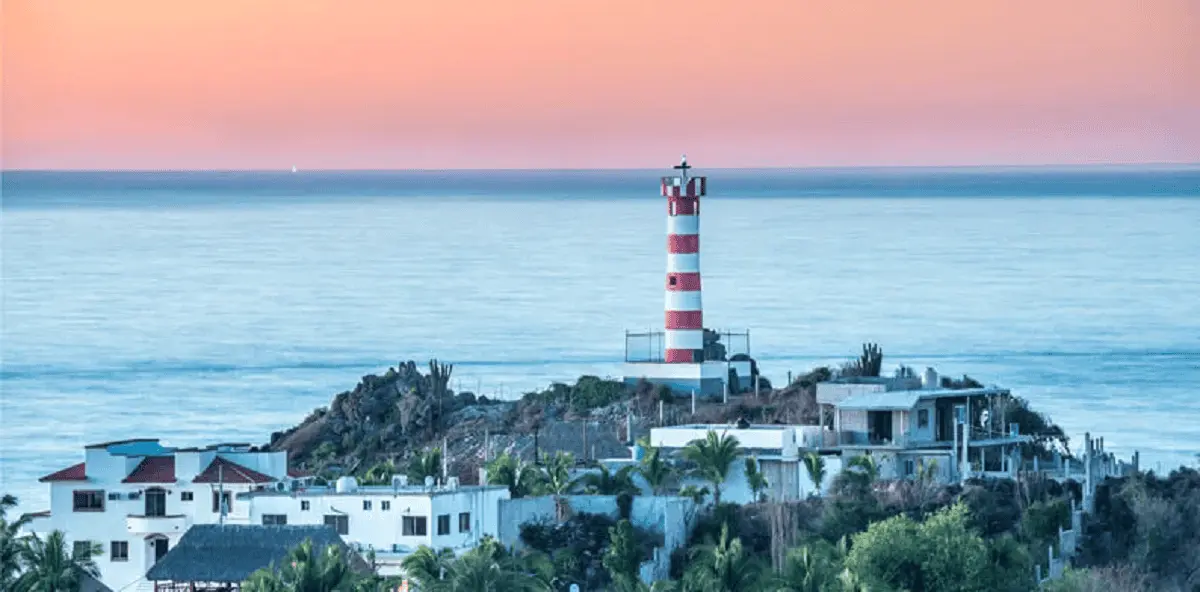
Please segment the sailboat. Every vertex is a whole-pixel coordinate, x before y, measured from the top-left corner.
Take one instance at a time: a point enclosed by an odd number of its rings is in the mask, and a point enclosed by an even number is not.
[[[294,165],[292,165],[291,170],[292,173],[296,173],[297,171],[297,167]]]

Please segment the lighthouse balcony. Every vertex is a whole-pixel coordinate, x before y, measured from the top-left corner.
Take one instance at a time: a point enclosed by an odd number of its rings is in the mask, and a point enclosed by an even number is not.
[[[626,332],[626,340],[624,381],[631,386],[643,380],[653,384],[663,385],[680,394],[693,392],[702,397],[721,398],[726,392],[737,393],[752,389],[752,362],[749,356],[749,331],[717,331],[706,329],[704,333],[704,348],[695,350],[691,362],[666,361],[666,337],[664,331]]]

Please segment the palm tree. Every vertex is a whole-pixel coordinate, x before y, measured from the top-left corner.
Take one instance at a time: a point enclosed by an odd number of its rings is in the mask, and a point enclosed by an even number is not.
[[[698,487],[694,485],[688,485],[681,488],[679,494],[680,496],[692,499],[694,503],[698,505],[703,503],[704,498],[708,496],[710,492],[707,487]]]
[[[398,472],[397,468],[391,460],[378,463],[374,465],[363,474],[362,480],[364,485],[375,485],[390,484],[392,476]]]
[[[488,484],[508,486],[512,498],[520,498],[530,494],[535,490],[538,484],[538,474],[536,470],[526,463],[507,453],[504,453],[492,460],[487,467]]]
[[[454,554],[448,547],[436,551],[430,547],[421,544],[418,549],[402,560],[401,564],[405,574],[414,581],[420,589],[432,589],[443,577],[447,568],[454,560]]]
[[[752,556],[746,553],[739,538],[730,538],[727,524],[722,526],[720,537],[715,543],[695,548],[690,552],[692,564],[685,574],[683,579],[684,589],[690,592],[749,592],[761,589],[762,579],[762,565]]]
[[[540,469],[540,477],[537,489],[541,494],[554,496],[557,520],[561,521],[565,519],[567,512],[567,508],[562,497],[575,487],[576,481],[571,478],[571,470],[575,465],[575,460],[572,453],[559,451],[552,456],[543,453],[543,460]]]
[[[660,495],[672,477],[674,472],[671,466],[666,463],[659,448],[645,445],[645,454],[640,461],[636,470],[646,481],[654,495]]]
[[[826,468],[824,459],[821,455],[814,451],[809,451],[803,458],[805,468],[810,479],[813,483],[816,489],[816,493],[819,497],[821,493],[822,484],[826,476]]]
[[[311,540],[306,540],[291,550],[278,566],[274,565],[257,571],[247,580],[245,589],[249,592],[338,592],[353,586],[357,578],[350,568],[349,563],[339,547],[329,545],[320,550],[316,550]]]
[[[823,540],[810,545],[806,545],[790,550],[782,574],[776,577],[777,592],[826,592],[841,586],[838,579],[843,566],[845,551],[845,539],[843,538],[839,546],[833,546]]]
[[[0,500],[0,590],[10,590],[15,584],[15,580],[20,570],[21,550],[20,531],[31,520],[26,516],[22,516],[11,522],[7,520],[7,513],[17,506],[17,498],[6,493]]]
[[[748,484],[751,489],[754,503],[760,501],[760,496],[761,492],[767,489],[769,485],[767,478],[759,469],[758,462],[755,457],[746,457],[744,470]]]
[[[607,466],[601,465],[598,472],[585,474],[580,480],[587,492],[593,495],[620,495],[625,492],[632,495],[640,493],[632,478],[634,467],[630,466],[623,467],[614,472],[610,471]]]
[[[79,590],[85,577],[99,578],[99,571],[94,558],[102,553],[102,546],[97,543],[75,544],[70,552],[63,531],[54,530],[44,540],[35,534],[24,540],[20,550],[21,561],[27,570],[17,578],[13,589],[30,592],[65,592]]]
[[[864,454],[851,458],[846,464],[846,468],[854,468],[859,470],[860,474],[864,476],[868,483],[872,483],[878,479],[879,475],[879,467],[875,458],[868,454]]]
[[[431,476],[436,479],[445,477],[442,473],[442,466],[443,462],[441,448],[434,447],[426,450],[410,460],[406,473],[410,482],[420,484],[424,482],[425,478]]]
[[[498,543],[493,539],[485,538],[479,545],[464,554],[448,566],[446,577],[430,590],[434,592],[538,592],[549,591],[542,580],[524,571],[521,563],[514,558]]]
[[[729,467],[739,454],[739,442],[735,437],[728,435],[718,435],[715,431],[709,430],[704,439],[694,441],[684,448],[682,453],[684,458],[696,465],[696,474],[711,484],[714,503],[719,505],[721,492],[720,488],[724,481]]]

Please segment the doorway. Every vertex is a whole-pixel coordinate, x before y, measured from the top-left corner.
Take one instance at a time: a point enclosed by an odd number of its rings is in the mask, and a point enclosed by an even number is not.
[[[147,555],[151,565],[161,560],[169,551],[169,540],[166,536],[159,534],[155,534],[146,538],[147,546]]]

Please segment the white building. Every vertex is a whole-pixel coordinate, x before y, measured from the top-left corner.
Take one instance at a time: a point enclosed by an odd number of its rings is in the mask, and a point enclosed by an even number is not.
[[[162,557],[193,524],[216,523],[220,520],[220,498],[223,490],[228,522],[247,524],[250,516],[249,506],[234,500],[234,494],[268,486],[296,487],[306,478],[294,473],[289,476],[286,453],[259,451],[246,444],[221,444],[204,448],[172,449],[161,446],[158,439],[135,439],[86,446],[84,461],[39,479],[50,486],[51,510],[36,514],[27,530],[41,534],[60,529],[71,544],[99,543],[103,554],[96,561],[103,583],[114,590],[123,590],[142,579],[147,570]]]
[[[736,438],[744,455],[731,464],[722,487],[722,502],[749,503],[754,500],[745,472],[745,457],[752,456],[757,459],[759,471],[767,478],[768,486],[763,493],[772,501],[799,500],[826,490],[833,477],[840,471],[841,464],[838,456],[823,456],[825,463],[825,476],[819,489],[813,482],[803,461],[806,451],[817,451],[824,438],[821,426],[757,424],[737,425],[713,424],[692,424],[651,429],[650,444],[666,451],[682,449],[692,442],[706,438],[708,431]],[[690,477],[684,480],[684,485],[705,486],[706,482]]]
[[[421,486],[409,485],[404,477],[398,475],[391,486],[359,486],[350,476],[339,479],[336,487],[307,487],[294,491],[257,491],[239,495],[250,507],[250,523],[272,525],[330,525],[353,547],[362,552],[373,551],[381,575],[400,574],[400,561],[423,544],[436,549],[449,548],[457,553],[475,546],[483,536],[499,537],[499,503],[510,498],[509,488],[501,486],[459,486],[456,478],[451,477],[446,485],[433,485],[432,480]]]
[[[103,552],[96,560],[103,584],[116,591],[152,590],[144,574],[175,545],[190,527],[197,524],[330,524],[352,548],[376,549],[384,570],[421,544],[457,549],[472,545],[484,534],[497,535],[498,500],[510,497],[506,487],[457,487],[453,479],[447,486],[411,487],[397,483],[397,487],[358,488],[344,480],[341,489],[312,486],[312,476],[288,469],[287,453],[259,450],[247,444],[222,444],[201,448],[167,448],[156,439],[136,439],[85,446],[84,461],[39,479],[50,486],[51,510],[34,514],[28,531],[42,535],[54,530],[63,531],[69,544],[98,543]]]

